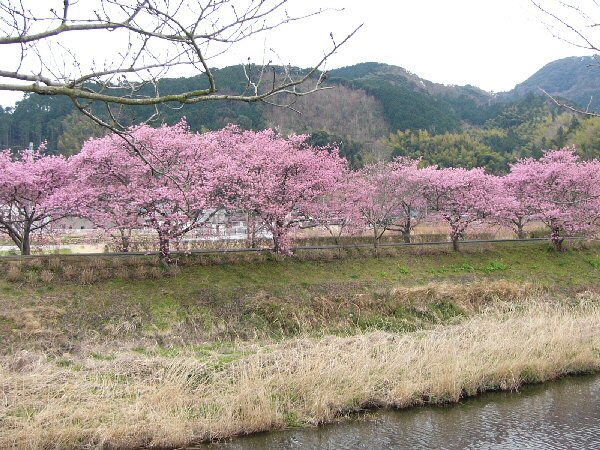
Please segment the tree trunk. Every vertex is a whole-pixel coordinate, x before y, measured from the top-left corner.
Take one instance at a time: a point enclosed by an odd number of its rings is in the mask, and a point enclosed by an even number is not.
[[[407,215],[406,220],[403,226],[402,231],[403,240],[406,244],[411,242],[411,228],[412,223],[411,216],[411,211],[409,207],[406,212]]]
[[[30,230],[29,224],[25,222],[22,238],[19,243],[16,244],[20,247],[21,253],[23,255],[30,255],[31,253]]]
[[[402,230],[402,235],[404,243],[410,243],[411,241],[411,236],[410,229],[407,230],[405,229]]]
[[[517,229],[517,235],[518,239],[524,239],[526,238],[526,234],[524,230],[524,225],[522,221],[523,220],[520,216],[517,220],[513,220],[513,223],[516,225]]]
[[[164,265],[168,265],[171,263],[170,252],[170,242],[169,238],[159,237],[159,256],[160,262]]]
[[[378,230],[376,226],[374,226],[373,229],[373,243],[375,252],[377,255],[378,251],[379,240],[380,236],[378,234]]]
[[[130,252],[129,251],[130,245],[130,237],[124,230],[120,230],[121,238],[121,252],[126,253]]]
[[[272,232],[273,248],[273,252],[277,254],[283,254],[284,250],[282,246],[281,237],[283,226],[282,222],[277,221],[274,226]]]
[[[21,254],[24,255],[30,255],[31,253],[31,245],[28,233],[26,236],[25,234],[21,245]]]
[[[552,231],[551,236],[551,240],[557,252],[561,252],[564,251],[563,243],[565,238],[560,235],[560,230],[559,230],[555,228]]]
[[[459,242],[459,237],[457,236],[452,236],[452,245],[453,251],[458,252],[460,251]]]
[[[256,221],[254,216],[250,212],[247,215],[247,226],[246,230],[247,234],[247,244],[249,248],[256,248]]]

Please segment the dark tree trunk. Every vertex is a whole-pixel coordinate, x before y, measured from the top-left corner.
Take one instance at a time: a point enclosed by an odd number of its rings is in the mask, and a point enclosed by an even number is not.
[[[19,249],[22,255],[31,255],[30,228],[29,224],[25,223],[22,235],[19,235],[18,231],[13,230],[9,229],[8,233],[14,243]]]
[[[162,264],[164,265],[168,265],[171,263],[170,252],[170,241],[169,239],[164,237],[160,237],[159,240],[159,258]]]
[[[378,230],[376,226],[374,226],[373,229],[373,243],[376,254],[378,252],[379,240],[381,236],[379,235]]]
[[[249,248],[256,248],[256,220],[254,216],[249,212],[247,215],[247,244]]]
[[[130,248],[130,235],[123,230],[120,230],[121,238],[121,252],[126,253],[128,253]]]
[[[404,243],[410,243],[411,241],[411,236],[410,229],[408,230],[404,229],[402,232],[403,239]]]
[[[459,241],[459,237],[455,236],[453,236],[452,239],[452,245],[453,251],[458,252],[460,251]]]
[[[552,231],[551,236],[551,240],[557,252],[561,252],[564,251],[563,243],[565,238],[560,235],[560,230],[556,228],[553,228]]]
[[[31,253],[31,244],[29,236],[29,234],[24,234],[24,236],[23,240],[21,244],[21,254],[24,255],[30,255]]]
[[[273,248],[273,252],[277,254],[283,254],[284,250],[282,246],[281,237],[283,226],[283,222],[277,221],[274,228],[272,232]]]
[[[406,221],[402,229],[402,232],[403,240],[406,244],[411,242],[411,228],[412,222],[410,214],[410,208],[408,208]]]

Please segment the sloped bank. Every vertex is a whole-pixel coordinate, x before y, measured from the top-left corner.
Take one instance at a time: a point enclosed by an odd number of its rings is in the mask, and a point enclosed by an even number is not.
[[[198,347],[184,347],[176,354],[143,352],[126,342],[90,346],[67,359],[54,359],[37,352],[22,351],[3,358],[0,367],[0,390],[4,399],[0,411],[0,447],[20,449],[90,447],[121,448],[181,446],[196,442],[292,426],[327,423],[365,407],[399,407],[457,401],[463,397],[494,389],[517,389],[522,383],[540,382],[568,374],[598,371],[600,367],[600,295],[591,293],[583,293],[569,298],[554,298],[538,295],[508,302],[497,300],[464,320],[406,333],[376,331],[352,335],[294,338],[276,342],[241,342],[227,352],[202,353]]]
[[[339,420],[355,411],[372,407],[399,407],[452,401],[487,390],[517,388],[520,384],[542,381],[573,373],[598,371],[600,367],[600,255],[596,246],[556,254],[542,245],[523,247],[505,246],[462,253],[398,253],[380,258],[363,257],[317,261],[257,261],[184,267],[168,279],[118,279],[85,284],[59,280],[44,284],[0,280],[0,448],[32,449],[174,447],[207,440],[292,426],[307,426]],[[44,267],[30,265],[28,272],[43,271]]]

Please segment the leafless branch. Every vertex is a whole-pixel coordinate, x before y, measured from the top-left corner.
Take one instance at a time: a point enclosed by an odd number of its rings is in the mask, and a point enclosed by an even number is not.
[[[599,47],[587,32],[588,31],[600,25],[597,20],[593,20],[593,15],[585,9],[581,2],[575,3],[561,0],[551,1],[530,0],[532,4],[548,18],[550,22],[544,22],[545,26],[554,37],[576,47],[588,50],[596,51],[600,51]],[[560,31],[566,32],[570,37],[564,37]],[[594,8],[598,8],[598,3],[593,0]],[[554,7],[550,6],[554,3]]]
[[[529,0],[539,10],[548,21],[543,23],[553,36],[575,47],[600,53],[600,45],[596,42],[600,37],[593,34],[600,24],[600,3],[596,0],[580,0],[576,1],[570,0]],[[589,101],[587,107],[583,109],[560,100],[540,87],[539,89],[556,105],[579,114],[598,117],[600,114],[590,110],[593,100],[592,96]]]
[[[539,86],[540,91],[546,95],[546,97],[550,99],[553,103],[562,108],[564,108],[576,113],[583,115],[594,117],[600,117],[600,114],[592,111],[590,111],[590,107],[593,100],[593,96],[590,100],[585,110],[559,100],[554,96],[550,94],[545,90]]]

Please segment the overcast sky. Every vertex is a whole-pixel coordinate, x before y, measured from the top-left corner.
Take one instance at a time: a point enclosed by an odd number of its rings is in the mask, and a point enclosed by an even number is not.
[[[526,0],[290,0],[290,7],[321,7],[344,8],[344,11],[329,11],[317,17],[293,24],[228,51],[226,55],[211,61],[211,65],[219,67],[245,62],[250,55],[253,61],[260,62],[264,52],[268,60],[274,57],[267,49],[274,48],[280,60],[273,61],[305,67],[312,66],[330,45],[330,31],[338,41],[363,22],[363,27],[328,63],[329,69],[370,61],[374,61],[400,66],[424,78],[438,83],[463,85],[470,84],[486,90],[498,92],[509,90],[551,61],[568,56],[592,54],[553,37],[543,23],[545,17]],[[0,92],[0,105],[9,105],[20,97]],[[97,42],[91,44],[98,53],[101,48]]]
[[[330,30],[339,39],[357,24],[364,23],[364,27],[329,61],[329,67],[333,68],[369,61],[374,61],[400,66],[428,80],[446,84],[471,84],[489,91],[503,91],[511,89],[551,61],[568,56],[592,54],[553,37],[544,24],[545,17],[527,0],[322,0],[319,4],[344,7],[344,11],[325,14],[318,19],[311,19],[309,31],[302,23],[286,30],[287,34],[275,41],[288,62],[306,66],[312,62],[308,55],[327,42]]]

